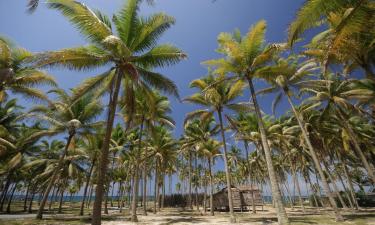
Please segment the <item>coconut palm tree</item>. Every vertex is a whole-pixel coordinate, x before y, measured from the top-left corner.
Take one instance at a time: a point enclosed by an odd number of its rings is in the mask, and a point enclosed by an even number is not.
[[[159,94],[158,92],[150,90],[144,89],[142,90],[138,89],[135,93],[135,103],[128,102],[125,98],[123,102],[123,112],[124,120],[128,126],[135,125],[139,125],[139,135],[137,151],[137,161],[141,161],[142,149],[142,145],[143,137],[145,130],[150,132],[152,128],[157,125],[165,125],[169,127],[173,128],[175,123],[172,118],[166,115],[171,112],[170,105],[168,98]],[[134,176],[135,184],[133,185],[132,216],[132,221],[138,221],[136,214],[137,204],[138,189],[139,177],[139,168],[137,163]],[[146,183],[147,174],[143,172],[143,193],[147,192],[147,181]],[[147,160],[143,160],[143,171],[148,171],[146,166]],[[144,214],[147,214],[145,203],[146,199],[146,195],[144,195],[144,202],[143,200],[144,208]],[[134,103],[134,106],[130,105]]]
[[[82,151],[85,151],[90,161],[89,166],[89,171],[86,177],[86,183],[84,189],[83,197],[81,202],[80,211],[79,215],[83,216],[84,212],[84,206],[88,192],[88,188],[94,171],[95,166],[96,168],[98,158],[102,143],[102,139],[100,137],[104,134],[103,130],[98,129],[97,132],[93,133],[86,134],[81,141],[79,147]]]
[[[161,206],[159,190],[161,182],[160,181],[160,177],[164,178],[163,174],[168,165],[176,163],[177,159],[177,141],[172,138],[171,134],[164,126],[160,126],[153,127],[149,137],[148,142],[149,143],[147,148],[150,153],[149,156],[154,158],[155,180],[154,184],[155,184],[154,212],[160,211],[160,204]]]
[[[111,21],[101,12],[92,10],[77,1],[49,0],[46,4],[51,8],[61,11],[92,44],[85,47],[71,48],[53,52],[47,52],[37,55],[34,60],[38,67],[60,65],[71,69],[82,70],[107,65],[112,66],[109,70],[100,75],[90,78],[74,90],[75,99],[90,91],[94,91],[99,95],[109,92],[109,98],[106,133],[104,139],[103,148],[101,152],[99,176],[93,212],[92,224],[100,224],[101,218],[101,205],[104,188],[104,178],[106,173],[108,161],[108,152],[112,128],[121,86],[129,99],[134,95],[134,90],[138,86],[151,86],[164,92],[178,96],[176,87],[172,81],[159,73],[150,71],[155,67],[162,67],[175,64],[186,56],[182,51],[171,45],[157,45],[157,40],[174,22],[173,18],[162,13],[156,14],[145,18],[139,15],[140,0],[128,0],[118,13],[113,16],[113,24],[118,36],[113,34]]]
[[[328,28],[313,38],[309,48],[314,47],[309,53],[314,55],[318,54],[321,58],[324,69],[323,72],[324,75],[329,62],[334,59],[343,63],[347,71],[351,71],[358,66],[363,69],[368,77],[374,79],[374,73],[372,69],[374,62],[373,58],[375,51],[373,40],[374,33],[373,28],[375,24],[374,7],[373,2],[366,0],[356,1],[358,0],[341,1],[337,0],[329,1],[316,1],[308,0],[299,10],[295,19],[291,24],[289,28],[288,41],[289,45],[293,46],[296,41],[308,30],[323,25],[328,25]]]
[[[68,136],[65,148],[59,159],[58,165],[55,168],[51,178],[47,187],[45,190],[37,215],[37,219],[42,219],[44,207],[48,197],[49,193],[55,181],[59,174],[59,172],[63,166],[64,159],[68,152],[69,147],[75,135],[78,134],[78,135],[92,131],[92,129],[96,128],[102,125],[102,122],[98,122],[94,120],[102,113],[102,107],[99,101],[92,95],[88,95],[76,101],[64,91],[61,89],[57,89],[49,92],[57,94],[57,101],[51,102],[50,106],[39,105],[34,107],[27,116],[33,117],[43,121],[51,125],[51,130],[55,131],[55,133],[63,133],[67,132]]]
[[[277,92],[277,95],[275,99],[276,103],[272,105],[276,106],[283,96],[286,96],[295,118],[297,121],[302,133],[304,140],[308,146],[309,152],[313,160],[315,167],[317,170],[322,181],[324,191],[328,197],[331,205],[335,213],[335,217],[337,221],[342,221],[343,219],[339,211],[322,168],[321,163],[317,156],[306,129],[306,125],[302,116],[297,110],[292,101],[293,91],[294,88],[301,88],[302,81],[308,76],[311,76],[317,68],[314,62],[308,61],[302,63],[298,63],[298,58],[292,56],[287,59],[280,58],[276,64],[264,69],[258,76],[266,80],[272,86],[261,91],[261,93],[271,93]]]
[[[350,101],[351,99],[355,99],[361,91],[363,95],[367,94],[366,90],[359,88],[355,89],[356,85],[353,85],[353,80],[342,80],[338,77],[331,75],[327,76],[328,80],[311,81],[300,91],[311,93],[313,96],[306,99],[306,102],[316,103],[316,107],[322,106],[322,117],[329,115],[329,112],[334,113],[347,133],[354,147],[354,150],[357,154],[367,172],[373,183],[375,183],[375,175],[373,169],[369,163],[365,154],[360,146],[359,138],[350,122],[348,114],[358,111],[356,107]]]
[[[214,158],[220,155],[220,149],[223,145],[218,141],[211,138],[208,139],[208,140],[199,144],[198,152],[207,158],[208,166],[208,170],[210,189],[210,215],[214,217],[213,197],[214,186],[213,185],[213,176],[212,167],[214,163]]]
[[[230,170],[228,166],[227,148],[226,144],[225,135],[224,123],[222,114],[225,107],[226,108],[237,111],[248,110],[249,106],[244,103],[233,103],[237,97],[241,95],[245,86],[244,82],[240,80],[235,82],[219,82],[224,79],[224,75],[217,75],[209,74],[208,76],[192,81],[190,87],[199,89],[199,92],[189,97],[185,98],[185,101],[203,106],[206,109],[197,110],[187,114],[185,121],[187,121],[195,117],[200,116],[203,121],[212,117],[214,112],[218,114],[220,128],[223,145],[224,153],[223,155],[226,175],[227,177],[228,197],[231,220],[234,223],[235,219],[233,208],[233,202],[231,188]]]
[[[47,96],[42,91],[36,88],[36,87],[44,85],[51,86],[56,86],[56,83],[53,77],[49,75],[45,72],[34,68],[28,65],[29,60],[33,57],[32,53],[21,47],[17,47],[6,38],[0,37],[0,102],[6,101],[10,91],[14,94],[19,94],[28,99],[40,100],[47,101]]]
[[[273,57],[279,50],[284,48],[285,44],[279,44],[265,45],[265,41],[264,39],[266,27],[266,22],[262,20],[250,28],[249,32],[242,38],[240,31],[236,30],[233,34],[227,33],[220,34],[218,38],[219,46],[218,51],[226,57],[223,58],[207,61],[206,64],[216,67],[216,73],[223,74],[233,74],[233,76],[222,80],[230,79],[246,81],[249,85],[251,97],[258,120],[262,143],[265,154],[268,171],[271,183],[272,193],[273,198],[276,204],[279,224],[285,224],[289,223],[281,198],[281,194],[279,190],[275,173],[272,163],[272,159],[271,150],[268,143],[267,136],[260,109],[256,96],[253,80],[256,76],[258,72],[262,71],[262,68],[267,65],[272,61]]]

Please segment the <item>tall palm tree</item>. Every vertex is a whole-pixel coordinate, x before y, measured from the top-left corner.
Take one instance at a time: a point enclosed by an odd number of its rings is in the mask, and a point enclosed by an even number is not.
[[[258,124],[261,136],[262,145],[264,150],[272,191],[272,196],[275,201],[276,205],[279,224],[285,224],[289,223],[287,215],[282,202],[280,190],[279,190],[274,167],[272,163],[272,156],[270,147],[268,143],[267,136],[260,109],[256,96],[253,80],[262,69],[272,61],[273,57],[279,50],[284,48],[285,44],[274,44],[267,46],[265,44],[265,38],[266,22],[262,20],[250,28],[249,32],[242,38],[240,31],[236,30],[233,34],[227,33],[220,34],[218,38],[219,46],[218,51],[226,57],[223,58],[207,61],[206,64],[216,67],[216,73],[233,74],[233,76],[225,79],[245,80],[248,83],[256,115],[258,118]]]
[[[335,217],[337,221],[342,221],[343,219],[337,207],[336,201],[334,199],[328,183],[323,171],[320,160],[318,158],[312,143],[309,137],[308,131],[306,129],[306,124],[301,114],[297,110],[292,100],[293,90],[295,88],[299,88],[303,81],[307,76],[311,76],[316,69],[316,66],[314,62],[308,61],[302,63],[298,63],[298,58],[292,56],[287,59],[279,59],[277,64],[264,69],[258,76],[266,80],[272,86],[261,91],[262,93],[269,92],[277,92],[278,94],[275,100],[279,103],[283,96],[286,96],[295,118],[297,121],[303,135],[304,140],[306,143],[316,168],[322,181],[323,187],[326,194],[335,213]],[[276,107],[277,103],[272,105]]]
[[[171,134],[169,130],[162,126],[156,126],[152,128],[148,141],[149,144],[147,148],[150,153],[148,157],[154,157],[155,181],[154,183],[155,187],[154,209],[154,213],[160,210],[160,204],[161,206],[159,190],[161,182],[160,181],[161,176],[164,178],[163,174],[170,163],[171,164],[175,164],[177,160],[177,141],[173,139]]]
[[[51,130],[60,133],[67,133],[68,135],[64,151],[60,156],[58,164],[55,168],[48,185],[44,192],[43,198],[40,205],[37,215],[37,219],[42,219],[44,207],[50,191],[56,180],[63,165],[64,159],[68,152],[69,147],[75,135],[89,132],[93,129],[101,125],[102,123],[95,120],[102,112],[102,107],[99,101],[92,95],[88,95],[76,101],[64,91],[60,89],[50,91],[56,94],[58,98],[56,102],[51,102],[50,106],[39,105],[34,107],[27,115],[43,121],[51,125]]]
[[[235,217],[233,209],[233,203],[231,187],[231,173],[228,164],[227,148],[226,144],[224,124],[222,112],[223,113],[224,108],[238,111],[247,110],[249,106],[243,103],[233,103],[237,97],[241,95],[245,86],[244,82],[240,80],[235,82],[219,82],[224,79],[224,75],[214,75],[210,74],[203,78],[192,81],[189,87],[197,88],[199,92],[189,97],[185,98],[186,102],[194,103],[205,107],[205,109],[197,110],[190,113],[186,116],[186,122],[192,118],[200,116],[203,121],[212,117],[214,112],[216,112],[218,116],[224,152],[223,156],[224,160],[225,169],[228,193],[228,198],[230,213],[230,221],[235,222]]]
[[[42,100],[46,101],[47,97],[42,91],[36,88],[38,86],[45,85],[52,86],[56,86],[56,83],[53,77],[49,75],[45,72],[34,68],[29,66],[28,64],[30,60],[33,56],[33,54],[25,49],[20,47],[16,47],[13,43],[5,38],[0,37],[0,103],[6,100],[9,94],[9,91],[15,94],[19,94],[28,99]]]
[[[135,103],[128,102],[125,98],[123,104],[123,115],[127,126],[135,125],[139,125],[139,135],[137,151],[137,161],[143,161],[143,171],[148,171],[146,166],[147,160],[141,160],[142,150],[142,146],[143,136],[146,131],[150,132],[153,127],[157,125],[165,125],[169,127],[173,128],[175,123],[172,118],[166,115],[171,112],[170,105],[168,98],[159,94],[158,92],[150,90],[144,89],[138,89],[135,93]],[[134,222],[138,221],[136,213],[137,207],[137,203],[139,176],[139,167],[137,163],[136,166],[134,178],[132,207],[132,216],[131,220]],[[143,172],[143,193],[146,193],[147,181],[146,183],[147,174]],[[145,205],[146,197],[144,194],[144,210],[143,214],[147,214],[146,206]],[[143,150],[146,150],[145,146]]]
[[[206,141],[201,143],[200,144],[198,150],[199,152],[207,158],[208,166],[208,170],[210,189],[210,216],[214,216],[213,195],[214,188],[213,183],[213,176],[212,167],[214,162],[214,158],[220,155],[220,149],[223,145],[218,141],[211,138]]]
[[[365,98],[368,94],[373,95],[360,87],[356,89],[355,81],[351,80],[343,80],[331,74],[332,75],[327,76],[327,80],[310,81],[306,83],[306,87],[301,90],[304,92],[311,93],[313,96],[304,101],[309,102],[316,103],[316,107],[322,107],[322,117],[328,116],[331,111],[335,115],[336,115],[342,126],[347,133],[354,147],[354,150],[357,154],[367,172],[373,183],[375,183],[375,174],[365,154],[360,145],[360,140],[353,127],[350,123],[349,116],[348,114],[358,112],[357,108],[350,100],[358,98],[358,93]]]
[[[155,67],[163,67],[177,63],[187,55],[172,45],[157,45],[157,40],[174,22],[173,18],[162,13],[155,14],[146,18],[138,15],[141,0],[128,0],[118,13],[113,16],[113,26],[117,32],[118,37],[112,33],[112,25],[108,17],[98,11],[94,11],[77,1],[49,0],[46,4],[51,8],[61,11],[91,43],[90,46],[65,49],[59,51],[42,53],[35,57],[34,63],[38,66],[47,66],[60,65],[71,69],[82,70],[107,65],[112,66],[109,70],[100,75],[90,78],[74,90],[76,99],[89,91],[94,91],[99,95],[109,91],[109,99],[106,129],[100,161],[99,177],[96,189],[96,196],[93,211],[93,217],[92,224],[101,224],[101,205],[104,188],[104,178],[107,170],[109,145],[119,93],[122,85],[128,99],[134,97],[134,89],[138,86],[151,86],[170,94],[177,95],[177,88],[171,80],[158,73],[149,70]]]

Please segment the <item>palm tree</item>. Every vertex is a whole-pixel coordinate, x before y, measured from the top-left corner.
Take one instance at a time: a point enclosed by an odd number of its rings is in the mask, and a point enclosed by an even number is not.
[[[203,106],[207,109],[193,111],[187,115],[185,120],[187,121],[195,117],[200,116],[203,121],[212,117],[215,111],[218,115],[222,140],[223,144],[224,154],[223,154],[225,169],[228,191],[228,198],[231,220],[233,223],[235,219],[233,208],[233,201],[232,197],[230,171],[228,165],[227,148],[226,144],[224,124],[222,115],[224,108],[239,111],[246,109],[248,109],[248,105],[241,103],[232,103],[242,92],[245,86],[244,82],[240,80],[235,82],[219,82],[224,79],[224,75],[216,75],[209,74],[208,76],[191,82],[190,87],[198,88],[199,92],[189,97],[185,98],[185,101]]]
[[[220,155],[220,149],[223,145],[218,141],[211,138],[206,141],[207,142],[202,142],[199,146],[199,147],[198,151],[207,158],[208,166],[208,171],[210,187],[210,212],[211,216],[214,216],[213,197],[214,186],[213,185],[213,179],[212,168],[214,161],[215,157]]]
[[[0,103],[6,100],[9,94],[8,92],[10,91],[14,94],[19,94],[24,97],[30,99],[40,100],[47,101],[47,96],[43,92],[36,88],[38,86],[45,85],[52,86],[56,86],[56,83],[53,77],[49,75],[45,72],[34,68],[29,66],[28,65],[29,60],[33,57],[32,53],[21,47],[17,47],[10,41],[0,36]]]
[[[66,49],[59,51],[42,53],[36,56],[34,61],[36,65],[41,67],[46,66],[60,65],[71,69],[82,70],[107,65],[111,65],[110,69],[103,74],[90,78],[74,90],[75,99],[90,91],[94,91],[99,95],[109,91],[109,99],[106,129],[100,161],[99,177],[96,189],[96,196],[93,211],[93,217],[92,224],[100,224],[101,218],[101,205],[104,188],[104,178],[107,170],[109,145],[119,93],[122,85],[128,98],[134,95],[134,89],[138,86],[151,86],[170,94],[177,95],[177,88],[171,80],[158,73],[149,70],[155,67],[163,67],[177,63],[186,56],[177,48],[171,45],[156,45],[158,39],[174,22],[173,18],[162,13],[145,18],[138,15],[140,0],[128,0],[124,7],[122,7],[119,13],[114,15],[113,20],[118,36],[114,36],[111,29],[112,25],[108,17],[98,11],[95,12],[77,1],[51,0],[46,2],[50,8],[57,9],[74,24],[83,35],[91,42],[90,46]]]
[[[353,127],[350,123],[348,113],[358,112],[357,108],[349,101],[352,99],[356,99],[358,95],[357,93],[361,93],[365,96],[369,93],[364,90],[366,89],[358,88],[354,88],[357,86],[353,84],[354,80],[345,80],[343,81],[332,75],[327,76],[327,80],[312,81],[308,82],[311,84],[306,84],[306,88],[302,89],[303,92],[307,92],[313,94],[313,96],[307,99],[306,102],[316,103],[315,107],[323,106],[322,110],[322,117],[329,115],[329,112],[334,113],[337,117],[342,126],[347,133],[354,147],[354,149],[366,170],[373,183],[375,183],[375,175],[373,170],[369,163],[365,154],[361,148],[358,135],[354,131]],[[327,104],[323,107],[324,102]]]
[[[158,92],[145,89],[138,89],[135,93],[135,103],[129,102],[125,98],[123,102],[123,111],[124,119],[128,127],[132,125],[139,125],[139,134],[137,156],[137,161],[143,161],[143,170],[148,171],[146,166],[147,160],[141,160],[142,150],[142,139],[144,134],[145,128],[149,133],[153,127],[157,125],[165,125],[174,128],[174,122],[172,118],[167,115],[167,113],[171,112],[170,105],[168,98],[159,94]],[[136,166],[134,178],[135,184],[133,185],[132,216],[131,220],[134,222],[138,221],[136,214],[137,207],[137,203],[139,176],[139,167],[137,163]],[[144,209],[144,214],[147,214],[146,206],[145,206],[147,186],[146,177],[147,179],[147,174],[144,172],[143,177],[144,181],[143,186],[144,200],[143,198]]]
[[[315,63],[308,61],[302,63],[298,63],[298,58],[292,56],[287,59],[279,59],[277,64],[264,69],[258,76],[266,80],[272,86],[261,91],[263,93],[279,92],[275,99],[277,103],[272,105],[276,106],[278,101],[279,103],[283,96],[286,96],[295,118],[297,121],[300,129],[316,168],[322,181],[323,187],[326,194],[335,213],[336,220],[341,222],[344,218],[340,214],[326,178],[316,153],[309,137],[309,135],[306,129],[306,125],[303,118],[297,110],[292,101],[293,89],[296,88],[301,88],[301,83],[303,86],[303,81],[307,76],[311,76],[316,69]]]
[[[102,130],[98,130],[96,133],[92,134],[86,134],[80,143],[80,144],[79,148],[86,152],[87,155],[90,161],[89,168],[89,172],[88,172],[82,200],[80,208],[80,212],[79,215],[83,216],[84,212],[84,206],[86,199],[86,198],[92,175],[97,164],[98,155],[101,148],[102,143],[102,139],[100,138],[103,134],[104,133]]]
[[[159,191],[161,182],[160,181],[160,177],[164,178],[163,174],[168,165],[176,163],[177,159],[177,141],[172,138],[171,134],[165,127],[161,126],[156,126],[152,128],[148,142],[149,143],[147,148],[150,153],[149,157],[154,157],[155,181],[154,183],[155,187],[154,210],[155,214],[157,210],[160,211],[160,196]]]
[[[236,30],[233,34],[227,33],[220,34],[218,38],[219,46],[218,52],[224,54],[225,58],[207,61],[206,64],[217,67],[215,72],[225,74],[234,74],[234,76],[222,80],[228,79],[243,80],[247,82],[249,86],[251,97],[254,107],[256,116],[258,117],[258,124],[261,136],[262,145],[264,150],[272,191],[272,196],[276,203],[278,219],[279,224],[288,224],[288,218],[283,205],[280,192],[278,185],[274,168],[272,164],[272,159],[271,150],[268,143],[267,136],[260,109],[257,99],[253,83],[253,80],[264,67],[269,64],[276,52],[285,47],[284,44],[275,44],[267,46],[266,47],[264,38],[266,27],[266,22],[262,20],[250,28],[250,29],[246,36],[242,38],[240,31]]]
[[[51,189],[55,182],[60,170],[63,166],[64,159],[68,152],[69,147],[75,135],[89,132],[94,128],[100,126],[103,122],[95,122],[96,117],[100,115],[102,111],[102,107],[98,100],[92,95],[88,95],[76,101],[64,91],[60,89],[50,91],[56,94],[58,98],[57,101],[51,103],[49,107],[43,105],[35,106],[28,115],[44,121],[52,126],[50,129],[56,133],[63,133],[67,132],[68,136],[65,148],[59,159],[58,164],[55,168],[48,185],[44,192],[43,198],[40,205],[37,215],[37,219],[42,219],[44,207]]]
[[[373,56],[375,52],[375,47],[372,40],[374,35],[373,28],[375,24],[374,9],[374,4],[369,0],[356,0],[342,1],[338,0],[328,1],[319,1],[307,0],[298,12],[296,18],[291,24],[289,28],[288,41],[289,45],[293,46],[298,39],[304,34],[306,30],[323,25],[328,25],[328,28],[313,38],[310,47],[319,47],[308,52],[314,54],[319,53],[322,59],[322,63],[324,68],[323,74],[325,74],[326,69],[331,59],[336,59],[343,63],[347,70],[351,71],[356,67],[360,66],[366,73],[368,77],[374,79],[374,73],[371,68],[374,64]]]

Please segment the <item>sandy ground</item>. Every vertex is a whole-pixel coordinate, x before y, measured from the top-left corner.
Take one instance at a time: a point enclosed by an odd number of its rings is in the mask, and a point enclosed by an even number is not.
[[[129,217],[120,218],[116,221],[106,221],[102,223],[105,225],[138,224],[147,225],[167,225],[171,224],[186,225],[221,225],[230,224],[228,213],[219,212],[215,212],[215,216],[210,216],[208,211],[206,214],[195,211],[189,212],[183,211],[176,209],[167,209],[156,214],[150,213],[146,216],[140,215],[138,217],[139,223],[131,223]],[[236,212],[236,224],[267,225],[276,225],[277,223],[276,213],[272,207],[265,207],[263,211],[258,210],[257,214],[253,214],[250,212]],[[304,215],[300,209],[287,209],[288,216],[293,218],[293,224],[301,222],[304,224],[312,224],[309,222],[305,221],[304,217],[316,218],[318,220],[311,223],[321,225],[332,224],[333,220],[333,213],[326,210],[307,209]],[[363,225],[375,225],[375,216],[373,221],[366,221]],[[349,221],[346,221],[338,224],[356,224]],[[321,221],[322,217],[326,217],[329,222]],[[357,212],[364,215],[369,213],[367,212],[368,211]],[[342,211],[343,214],[350,214],[350,211]],[[331,217],[327,216],[327,212]]]
[[[156,214],[149,212],[147,216],[142,216],[140,210],[138,214],[139,223],[134,223],[130,222],[130,217],[128,209],[124,214],[119,214],[118,210],[114,208],[108,215],[103,215],[102,225],[120,225],[124,224],[129,225],[135,224],[144,225],[167,225],[171,224],[186,225],[222,225],[229,224],[229,217],[228,213],[222,212],[215,212],[215,216],[210,216],[210,212],[204,213],[196,210],[190,211],[185,211],[178,209],[167,208]],[[344,225],[375,225],[375,208],[358,211],[354,213],[349,210],[342,210],[342,214],[349,220],[339,223],[335,223],[333,218],[333,212],[327,209],[323,210],[319,210],[312,208],[307,208],[305,214],[299,208],[291,209],[287,208],[287,213],[292,222],[292,225]],[[40,223],[36,223],[35,219],[35,213],[31,214],[0,214],[0,225],[11,224],[71,224],[84,219],[88,222],[89,215],[81,217],[69,211],[68,213],[55,215],[49,214],[44,215],[45,220]],[[264,211],[258,210],[256,215],[249,212],[236,212],[236,224],[267,225],[276,225],[277,220],[275,210],[269,206],[265,206]]]

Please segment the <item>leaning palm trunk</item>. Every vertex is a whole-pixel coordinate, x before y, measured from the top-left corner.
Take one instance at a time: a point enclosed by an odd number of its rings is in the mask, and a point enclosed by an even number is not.
[[[133,189],[132,210],[131,222],[138,222],[137,215],[136,216],[137,210],[138,191],[139,187],[139,168],[137,162],[135,166],[135,171]],[[144,123],[144,119],[143,117],[141,121],[140,132],[140,136],[138,146],[137,156],[136,156],[138,161],[140,161],[140,156],[142,141],[142,136]]]
[[[111,88],[109,103],[109,109],[107,117],[106,132],[103,143],[100,160],[100,165],[97,184],[96,189],[95,199],[93,208],[92,225],[101,225],[101,215],[102,201],[104,190],[104,185],[105,177],[107,170],[109,150],[109,147],[114,120],[118,97],[121,84],[122,72],[117,69],[115,78],[114,83]]]
[[[214,189],[213,183],[212,170],[211,166],[212,162],[212,160],[209,156],[208,160],[209,174],[210,190],[210,215],[213,216],[214,216],[214,212],[213,199],[213,187]]]
[[[87,177],[85,188],[84,187],[84,192],[80,208],[80,212],[79,215],[82,216],[83,216],[84,212],[84,206],[87,194],[88,189],[90,182],[90,181],[92,174],[96,159],[96,157],[94,157],[94,158],[91,165],[88,176]]]
[[[51,189],[54,184],[63,164],[64,159],[67,154],[70,144],[75,134],[75,132],[70,132],[63,154],[60,157],[57,165],[51,177],[47,187],[44,193],[43,194],[43,198],[41,202],[40,203],[39,209],[36,216],[36,219],[42,219],[43,217],[43,211],[49,195]]]
[[[59,203],[58,213],[62,213],[62,207],[64,194],[64,190],[62,187],[61,190],[62,188],[60,196]]]
[[[281,197],[281,194],[278,185],[274,168],[272,161],[271,150],[268,144],[265,127],[264,126],[260,110],[257,100],[253,83],[251,78],[248,78],[248,81],[251,94],[253,103],[255,108],[255,111],[258,121],[259,130],[261,134],[261,138],[264,151],[271,185],[272,193],[273,200],[275,201],[277,214],[278,218],[278,222],[280,225],[289,224],[289,220],[286,213]]]
[[[299,182],[295,169],[293,169],[293,179],[296,186],[297,192],[299,199],[300,203],[303,213],[305,213],[305,209],[302,198],[301,193]]]
[[[327,164],[326,161],[323,160],[323,163],[326,169],[329,179],[331,180],[332,186],[343,208],[348,208],[344,200],[341,195],[339,190],[336,184],[336,179],[333,177],[332,176],[330,172]]]
[[[15,191],[16,191],[18,182],[16,182],[10,196],[7,207],[6,212],[6,213],[10,213],[11,204],[12,202]]]
[[[235,223],[236,219],[235,218],[233,207],[233,202],[231,186],[231,177],[230,170],[228,164],[227,151],[226,142],[223,124],[222,115],[222,110],[221,108],[217,110],[219,117],[221,134],[222,138],[224,153],[224,160],[226,179],[228,195],[228,199],[230,215],[230,221],[231,223]]]
[[[329,187],[328,183],[324,174],[320,163],[314,149],[312,145],[309,137],[304,125],[304,123],[302,119],[299,115],[293,104],[289,94],[288,94],[287,90],[283,89],[284,92],[287,97],[289,103],[296,118],[300,128],[309,150],[309,152],[313,160],[315,167],[317,170],[322,181],[322,184],[327,196],[334,211],[336,221],[342,221],[344,220],[338,209],[336,202],[333,197],[332,193]]]
[[[346,164],[343,160],[341,154],[342,153],[338,153],[338,156],[339,160],[343,163],[343,167],[344,173],[346,177],[348,184],[350,192],[351,197],[353,202],[354,202],[355,208],[357,211],[359,208],[358,202],[355,196],[355,192],[354,188],[353,183],[349,174]]]
[[[371,179],[373,184],[375,184],[375,175],[373,169],[370,165],[359,144],[357,135],[355,134],[346,118],[345,118],[339,108],[335,111],[338,113],[340,120],[341,122],[342,120],[342,124],[347,132],[354,146],[354,149],[358,155],[364,166],[368,174],[368,175]]]

